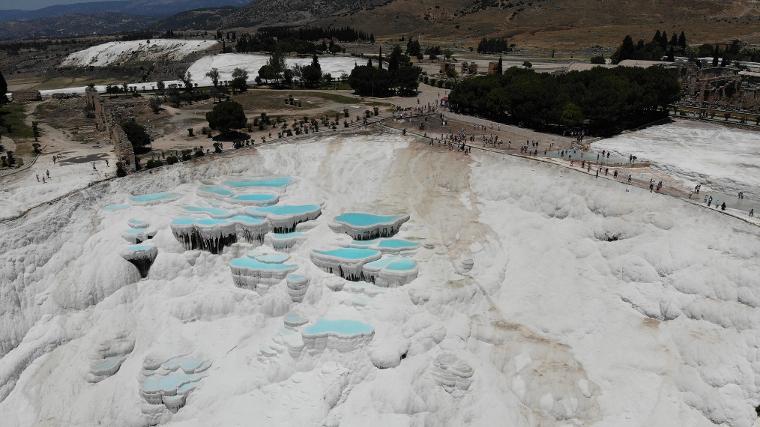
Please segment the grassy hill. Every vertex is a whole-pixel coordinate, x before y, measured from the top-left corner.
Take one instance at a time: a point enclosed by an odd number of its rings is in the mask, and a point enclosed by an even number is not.
[[[760,3],[756,0],[632,0],[628,1],[606,0],[366,0],[358,2],[346,0],[322,0],[317,2],[273,0],[259,0],[253,4],[234,11],[221,22],[228,26],[251,26],[308,22],[323,25],[349,25],[380,36],[395,36],[417,34],[429,40],[439,40],[470,45],[483,36],[508,36],[520,45],[545,48],[575,48],[595,45],[616,46],[625,34],[648,39],[656,28],[668,31],[686,31],[690,36],[690,42],[720,41],[741,38],[748,41],[760,42]]]

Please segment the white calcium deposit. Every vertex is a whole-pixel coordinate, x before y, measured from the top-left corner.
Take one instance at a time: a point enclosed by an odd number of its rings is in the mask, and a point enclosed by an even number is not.
[[[760,228],[676,199],[545,164],[474,151],[469,157],[394,134],[366,134],[317,137],[296,143],[265,146],[236,156],[182,163],[103,183],[0,224],[0,424],[11,426],[58,425],[104,425],[139,426],[158,422],[175,426],[245,425],[296,426],[691,426],[753,427],[760,398]],[[238,239],[214,253],[186,248],[172,235],[171,220],[189,215],[184,206],[232,209],[226,202],[197,194],[199,186],[238,176],[288,176],[296,178],[279,197],[283,205],[322,202],[322,215],[299,230],[286,263],[296,265],[309,284],[283,278],[261,293],[235,286],[229,262],[254,250],[273,253],[271,233],[262,241]],[[406,213],[410,218],[394,236],[420,244],[408,257],[416,261],[417,277],[399,287],[383,287],[367,282],[349,282],[314,265],[309,255],[316,249],[346,247],[352,239],[329,228],[331,218],[348,211]],[[159,250],[146,279],[118,253],[129,218],[139,218],[158,232],[149,242]],[[158,204],[129,204],[130,194],[179,193],[181,198]],[[322,319],[352,321],[333,328],[312,328]],[[26,198],[23,188],[15,187],[4,194]]]

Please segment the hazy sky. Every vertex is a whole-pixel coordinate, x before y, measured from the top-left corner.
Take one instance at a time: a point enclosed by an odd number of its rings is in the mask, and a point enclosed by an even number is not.
[[[96,1],[94,0],[0,0],[0,10],[17,9],[26,9],[30,10],[58,4],[68,4],[85,2]],[[97,0],[98,1],[111,1],[109,0]]]

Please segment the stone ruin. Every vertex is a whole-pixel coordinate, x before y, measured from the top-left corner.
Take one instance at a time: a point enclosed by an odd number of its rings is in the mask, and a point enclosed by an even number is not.
[[[136,160],[133,148],[131,143],[128,139],[126,134],[116,119],[117,115],[107,109],[101,100],[100,95],[94,87],[90,86],[85,90],[85,98],[87,107],[93,111],[95,118],[96,130],[107,133],[110,141],[114,147],[114,153],[118,163],[120,163],[127,173],[136,171]]]

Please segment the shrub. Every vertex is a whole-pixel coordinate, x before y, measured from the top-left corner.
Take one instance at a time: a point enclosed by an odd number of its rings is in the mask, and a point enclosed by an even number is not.
[[[150,169],[158,167],[163,166],[163,162],[159,159],[151,159],[147,161],[146,165],[146,169]]]

